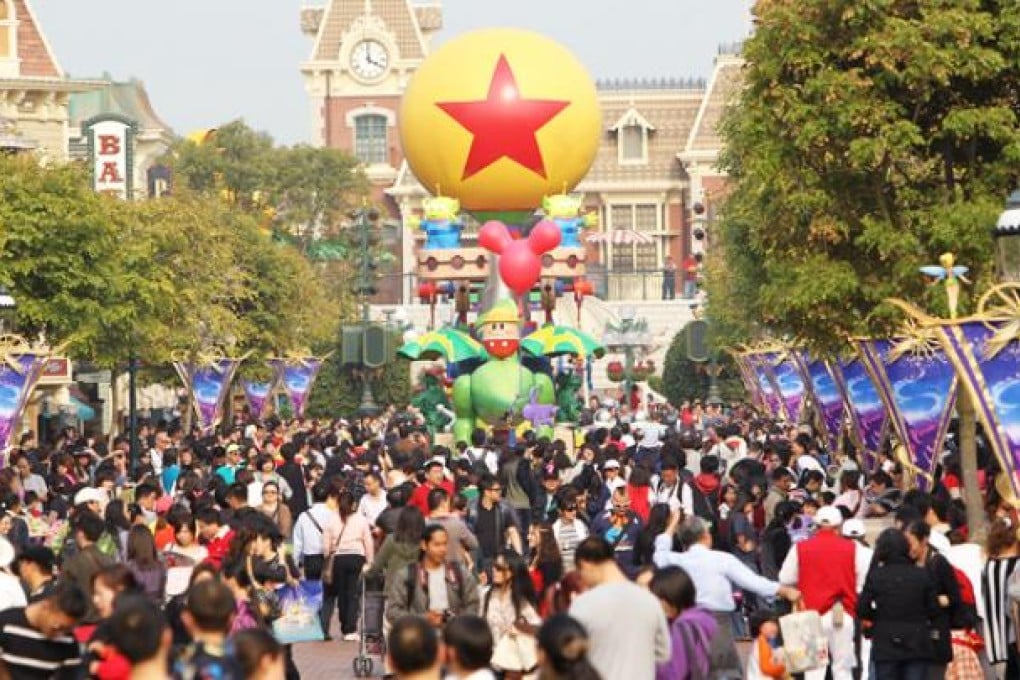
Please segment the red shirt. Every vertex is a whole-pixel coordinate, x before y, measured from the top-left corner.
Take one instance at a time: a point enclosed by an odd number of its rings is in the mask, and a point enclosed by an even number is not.
[[[206,543],[206,547],[208,554],[206,561],[212,564],[218,569],[222,568],[223,562],[227,556],[233,539],[236,533],[232,530],[228,530],[224,535],[218,535]]]
[[[418,508],[425,517],[429,517],[430,513],[428,506],[428,495],[434,487],[427,482],[424,484],[420,485],[414,489],[408,503],[410,505]],[[438,487],[445,489],[452,498],[455,494],[455,486],[450,480],[444,480]]]

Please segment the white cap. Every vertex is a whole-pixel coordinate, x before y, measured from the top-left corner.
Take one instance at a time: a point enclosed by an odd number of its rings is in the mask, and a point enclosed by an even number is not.
[[[818,510],[813,519],[817,525],[825,527],[839,527],[843,522],[843,516],[840,510],[833,506],[824,506]]]
[[[74,504],[75,506],[91,502],[96,502],[102,504],[109,500],[108,495],[100,489],[92,487],[86,487],[79,490],[74,497]]]
[[[865,526],[862,520],[858,519],[847,519],[842,526],[842,536],[850,538],[863,538],[866,534]]]
[[[617,459],[607,459],[603,465],[603,469],[620,469],[620,464]]]

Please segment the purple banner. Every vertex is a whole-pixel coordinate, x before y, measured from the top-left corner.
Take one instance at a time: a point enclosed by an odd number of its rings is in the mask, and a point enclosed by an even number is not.
[[[954,367],[942,350],[896,354],[897,340],[869,340],[858,343],[867,367],[889,412],[899,440],[906,448],[913,463],[923,475],[931,475],[939,456],[955,403],[957,382]],[[930,481],[918,475],[920,482]]]
[[[303,418],[308,397],[313,386],[318,373],[323,363],[322,359],[311,357],[296,360],[270,359],[269,363],[273,368],[281,384],[291,403],[296,418]]]
[[[761,352],[747,355],[747,360],[760,391],[761,396],[765,406],[773,418],[781,420],[786,419],[783,401],[777,388],[773,368],[774,361],[777,357],[777,352]]]
[[[795,355],[808,389],[819,415],[820,424],[826,435],[830,453],[838,449],[843,426],[846,407],[842,394],[830,370],[828,362],[810,358],[802,351]]]
[[[269,400],[269,396],[273,386],[273,382],[256,382],[244,380],[242,383],[243,390],[251,411],[251,415],[257,419],[262,418],[265,414],[267,405]]]
[[[793,423],[800,423],[804,404],[805,392],[805,385],[796,362],[791,353],[787,353],[774,367],[775,382],[782,399],[788,419]]]
[[[20,422],[29,397],[40,377],[47,361],[46,357],[31,353],[7,355],[6,360],[0,359],[0,451],[6,451],[11,445],[15,430]]]
[[[831,362],[832,375],[847,407],[858,443],[865,449],[870,469],[876,453],[881,449],[886,431],[888,416],[881,398],[862,362],[858,359],[848,359]]]
[[[174,362],[174,366],[186,387],[191,393],[193,399],[199,427],[206,432],[211,431],[222,419],[224,401],[237,368],[242,360],[223,358],[200,366],[183,362]]]
[[[943,326],[939,328],[948,357],[956,369],[960,381],[971,397],[980,422],[995,454],[1006,471],[1015,494],[1020,495],[1020,483],[1016,477],[1020,468],[1020,369],[1020,345],[1010,337],[1004,343],[996,337],[998,331],[982,322],[971,321],[954,326]]]

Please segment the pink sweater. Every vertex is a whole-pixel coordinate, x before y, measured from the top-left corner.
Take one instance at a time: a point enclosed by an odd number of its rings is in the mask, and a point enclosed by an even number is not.
[[[346,522],[341,521],[336,523],[330,522],[324,529],[324,543],[325,549],[343,555],[363,555],[366,559],[366,563],[371,564],[374,556],[374,542],[371,531],[371,527],[367,519],[359,513],[355,512],[348,517]]]

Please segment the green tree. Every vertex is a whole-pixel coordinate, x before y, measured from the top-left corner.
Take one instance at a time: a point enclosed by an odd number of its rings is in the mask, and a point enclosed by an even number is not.
[[[346,417],[354,417],[361,401],[362,381],[353,369],[341,364],[341,343],[337,343],[335,351],[323,366],[309,400],[308,411],[309,417],[327,418],[342,415]],[[401,406],[409,403],[413,390],[410,379],[410,362],[394,358],[383,367],[372,372],[371,386],[376,403],[383,405],[393,404]],[[398,348],[402,341],[398,333],[393,335],[393,346]]]
[[[702,400],[706,399],[709,393],[710,381],[706,363],[690,361],[687,357],[687,344],[685,330],[681,330],[673,338],[665,356],[661,378],[649,381],[652,388],[664,395],[671,404],[678,406],[685,401]],[[718,358],[721,371],[718,380],[721,397],[727,401],[746,398],[744,388],[731,358],[727,354]]]
[[[917,267],[935,262],[942,252],[953,251],[979,282],[990,277],[990,229],[1016,176],[1020,153],[1018,122],[1020,79],[1020,5],[1010,0],[867,0],[762,0],[756,5],[757,31],[744,47],[746,86],[726,116],[722,129],[726,149],[722,163],[733,181],[715,234],[708,278],[712,317],[725,337],[790,334],[820,347],[833,347],[853,333],[887,333],[896,315],[881,302],[893,296],[925,300],[929,308],[945,312],[940,294],[925,287]]]

